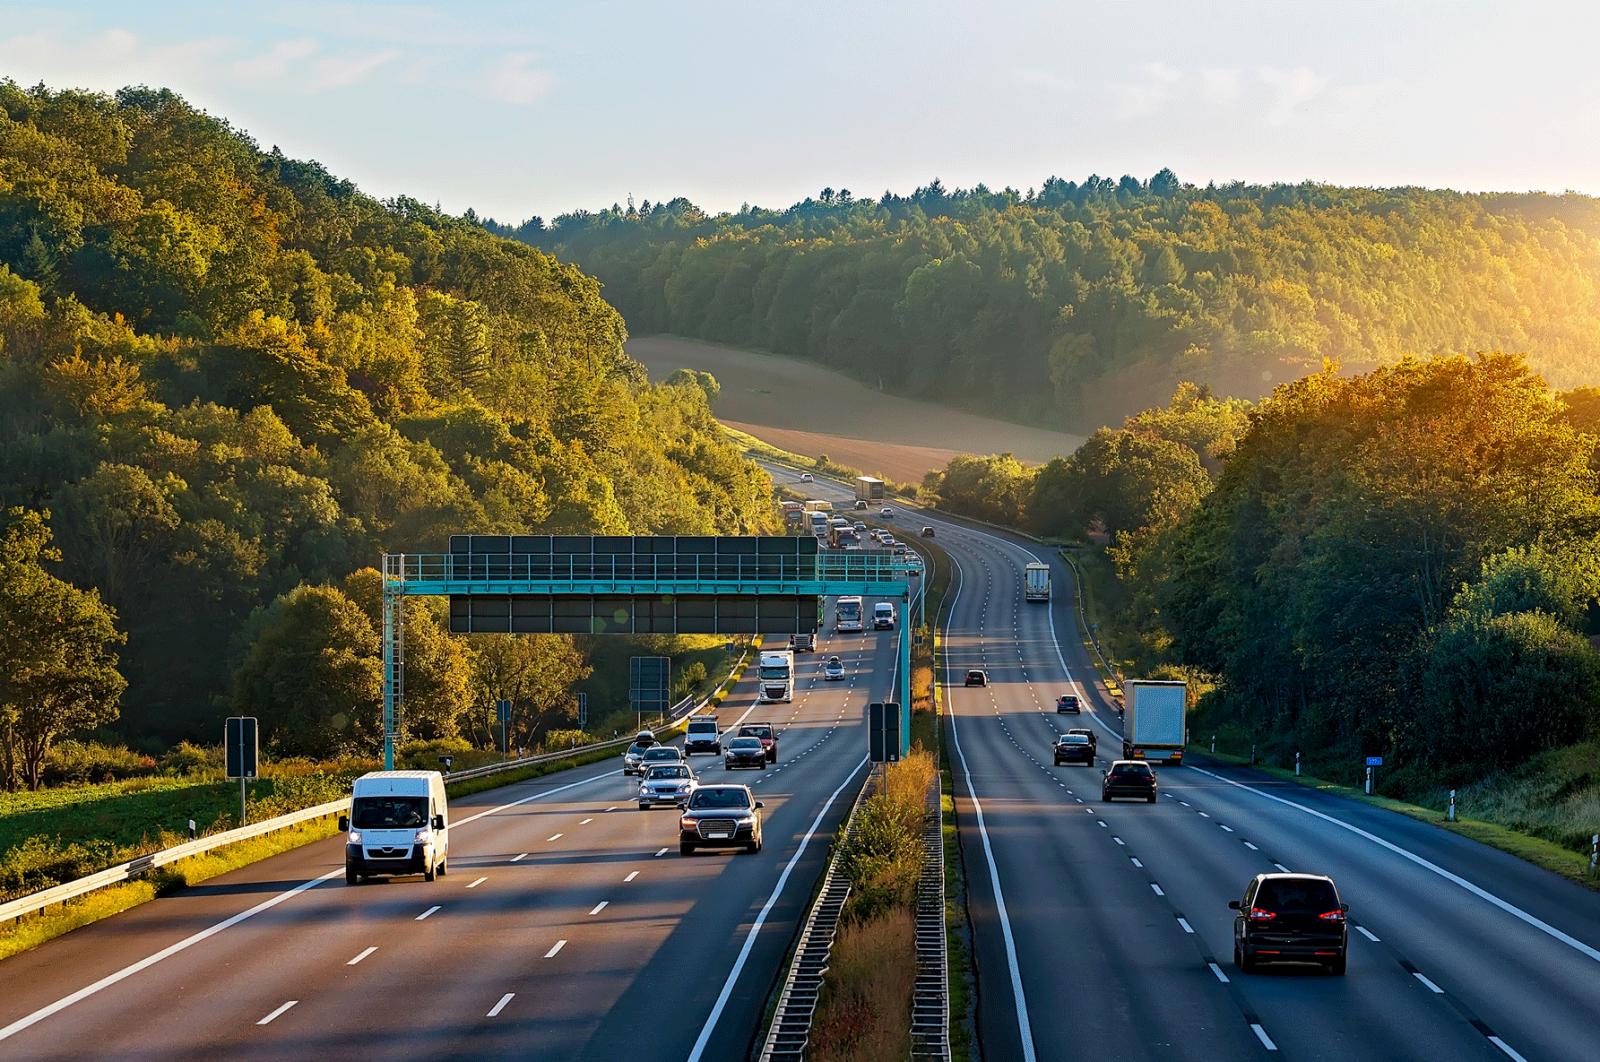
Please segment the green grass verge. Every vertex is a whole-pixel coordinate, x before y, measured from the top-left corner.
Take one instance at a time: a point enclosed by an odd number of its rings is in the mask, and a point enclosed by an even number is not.
[[[1293,770],[1257,763],[1252,769],[1312,789],[1339,795],[1419,820],[1501,850],[1591,889],[1600,891],[1600,877],[1590,872],[1588,858],[1554,842],[1514,830],[1496,823],[1461,816],[1458,796],[1458,821],[1449,822],[1444,810],[1376,794],[1369,796],[1361,789],[1307,775],[1295,776]],[[1191,751],[1219,761],[1249,767],[1249,757],[1209,751],[1202,745],[1190,744]]]

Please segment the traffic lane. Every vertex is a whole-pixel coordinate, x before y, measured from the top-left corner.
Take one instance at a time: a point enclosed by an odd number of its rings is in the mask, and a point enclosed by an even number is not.
[[[292,931],[309,925],[317,927],[318,941],[337,953],[362,929],[342,891],[323,882],[284,898],[284,894],[327,875],[342,877],[343,837],[334,837],[272,857],[71,933],[6,963],[7,980],[18,987],[7,994],[0,1020],[1,1028],[157,954],[277,896],[282,902],[226,929],[227,943],[247,936],[258,942],[252,955],[263,963],[291,971],[310,958]],[[240,976],[232,961],[237,951],[208,938],[193,944],[0,1042],[0,1057],[18,1049],[12,1044],[49,1043],[52,1029],[70,1015],[77,1028],[141,1031],[151,1016],[148,998],[172,998],[194,985],[210,986]],[[452,866],[495,833],[481,827],[508,812],[481,819],[482,813],[512,805],[526,815],[537,814],[538,803],[569,792],[579,794],[613,776],[614,767],[577,768],[451,801]],[[157,1043],[184,1032],[159,1023],[149,1031]],[[746,678],[735,688],[753,694],[754,681]]]
[[[1406,858],[1339,826],[1202,777],[1209,784],[1174,787],[1174,794],[1244,834],[1264,852],[1291,869],[1332,875],[1360,921],[1389,948],[1395,961],[1411,963],[1516,1050],[1528,1057],[1574,1058],[1592,1046],[1593,1016],[1600,1001],[1600,976],[1594,959]],[[1413,830],[1394,830],[1384,816],[1361,815],[1368,806],[1323,794],[1314,806],[1299,788],[1283,796],[1352,824],[1456,873],[1505,901],[1520,900],[1519,910],[1535,915],[1589,948],[1595,946],[1585,927],[1596,911],[1594,896],[1552,876],[1545,889],[1529,889],[1527,880],[1545,874],[1508,856],[1418,822]],[[1565,893],[1575,902],[1556,910],[1552,902]]]

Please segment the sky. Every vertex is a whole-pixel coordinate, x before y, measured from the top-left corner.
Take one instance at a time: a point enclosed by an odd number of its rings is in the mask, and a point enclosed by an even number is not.
[[[862,196],[909,192],[937,176],[946,186],[1037,187],[1047,176],[1148,175],[1169,166],[1185,181],[1298,181],[1600,194],[1600,3],[1527,0],[1079,0],[952,2],[647,0],[255,3],[59,0],[43,6],[0,0],[0,78],[109,91],[131,83],[167,87],[291,157],[312,158],[376,196],[405,195],[505,221],[684,195],[712,211],[785,206],[829,186]]]

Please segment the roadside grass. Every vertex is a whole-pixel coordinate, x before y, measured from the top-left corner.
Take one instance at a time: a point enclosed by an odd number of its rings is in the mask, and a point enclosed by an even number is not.
[[[784,450],[754,436],[730,427],[725,423],[719,425],[732,441],[746,451],[747,455],[790,466],[799,471],[818,472],[836,477],[853,478],[867,473],[824,457],[814,458]],[[885,479],[885,493],[901,498],[914,500],[918,493],[918,485]]]
[[[866,919],[843,923],[832,947],[824,997],[813,1024],[809,1056],[819,1062],[898,1062],[910,1056],[910,1011],[916,973],[913,913],[907,908],[888,908]]]

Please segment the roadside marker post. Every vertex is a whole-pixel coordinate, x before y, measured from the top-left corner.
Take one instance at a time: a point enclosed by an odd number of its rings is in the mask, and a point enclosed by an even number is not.
[[[1592,843],[1590,867],[1591,874],[1600,866],[1600,834],[1594,834],[1592,837]]]
[[[257,717],[226,717],[224,738],[226,778],[230,780],[237,778],[240,784],[240,808],[239,825],[246,825],[247,780],[257,778],[259,769],[258,722]]]
[[[1452,822],[1456,822],[1456,789],[1451,789],[1449,795],[1449,803],[1447,815],[1447,821]]]
[[[1296,777],[1301,777],[1301,754],[1298,750],[1295,754],[1295,773]]]
[[[1383,765],[1383,758],[1379,756],[1368,756],[1365,761],[1365,776],[1364,791],[1366,795],[1372,795],[1374,790],[1375,772],[1376,768]]]

